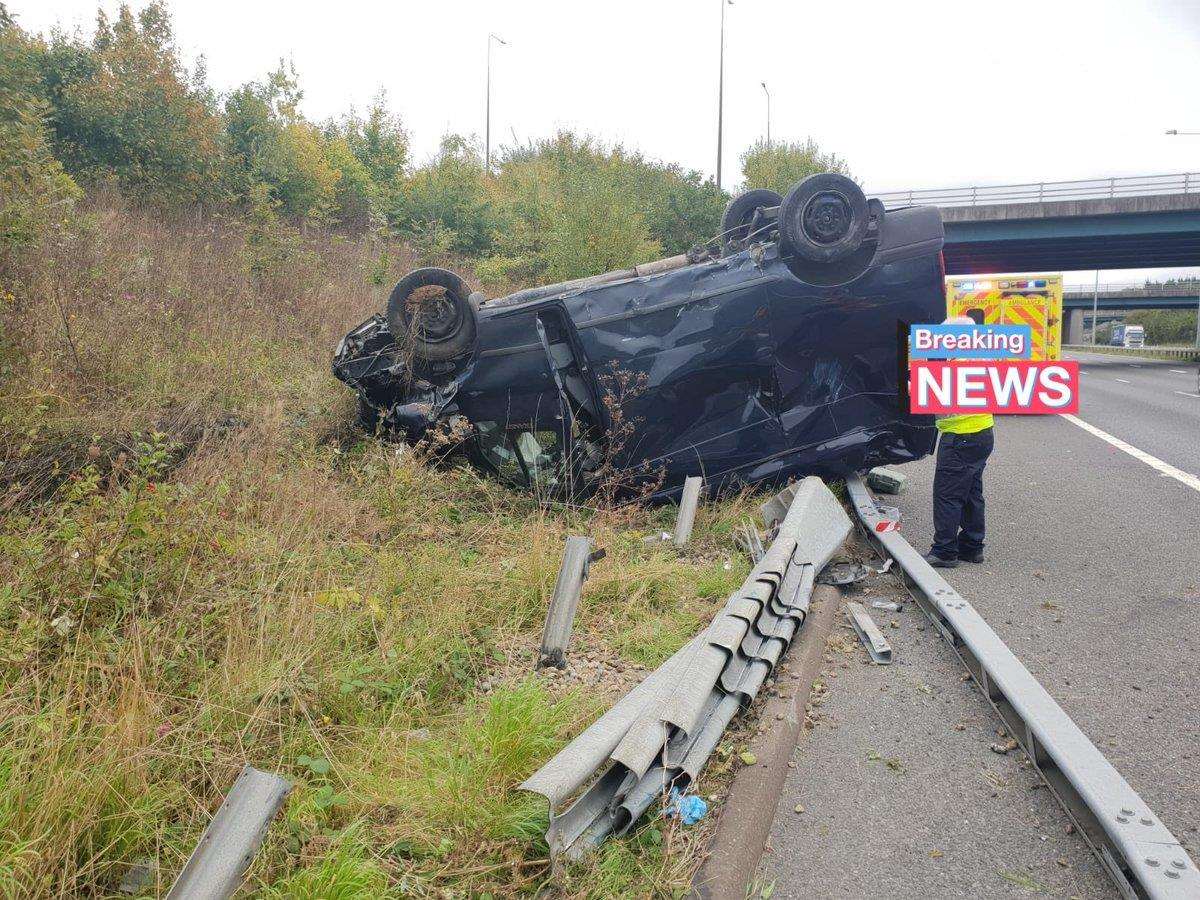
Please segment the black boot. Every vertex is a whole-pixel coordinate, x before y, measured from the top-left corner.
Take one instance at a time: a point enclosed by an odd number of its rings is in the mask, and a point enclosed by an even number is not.
[[[943,558],[931,552],[922,556],[926,562],[933,567],[938,568],[956,568],[958,565],[958,560],[950,558]]]

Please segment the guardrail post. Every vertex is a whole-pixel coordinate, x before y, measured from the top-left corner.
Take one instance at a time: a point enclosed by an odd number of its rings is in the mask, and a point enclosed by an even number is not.
[[[1189,193],[1190,173],[1184,173],[1184,185],[1183,190],[1184,194]]]
[[[1109,178],[1109,197],[1112,198],[1115,196],[1115,178]]]
[[[972,190],[972,196],[971,205],[977,205],[977,187],[973,186],[971,190]]]
[[[685,546],[690,538],[698,505],[703,479],[699,476],[687,477],[682,491],[676,525],[673,536],[673,543],[678,548]]]
[[[536,668],[548,666],[563,667],[576,612],[581,596],[583,583],[587,578],[591,562],[604,557],[604,550],[599,550],[593,553],[591,539],[583,536],[570,536],[567,540],[555,585],[550,601]]]
[[[240,886],[245,873],[262,843],[268,827],[292,787],[291,783],[279,776],[246,765],[242,769],[225,799],[211,821],[167,896],[167,900],[223,900],[232,896]]]
[[[1038,200],[1039,204],[1040,203],[1044,202],[1044,183],[1039,183]]]

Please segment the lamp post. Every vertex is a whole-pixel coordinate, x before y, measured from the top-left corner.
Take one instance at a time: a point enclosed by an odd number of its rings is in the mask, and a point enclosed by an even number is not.
[[[732,5],[733,0],[719,0],[721,7],[720,34],[719,69],[718,114],[717,154],[716,173],[716,186],[720,190],[722,182],[723,115],[724,54],[725,44],[725,11],[726,5]]]
[[[766,141],[769,146],[771,142],[770,113],[771,113],[771,96],[766,82],[762,80],[761,84],[766,96]]]
[[[1097,337],[1096,333],[1098,321],[1098,287],[1100,270],[1096,270],[1095,277],[1093,299],[1093,312],[1091,342],[1094,347],[1097,342]]]
[[[491,86],[491,56],[493,41],[507,47],[508,43],[493,33],[489,32],[487,46],[486,106],[485,139],[485,171],[490,173],[490,108]]]

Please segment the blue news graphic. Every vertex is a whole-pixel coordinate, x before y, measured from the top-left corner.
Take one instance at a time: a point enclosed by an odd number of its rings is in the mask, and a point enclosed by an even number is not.
[[[924,324],[910,325],[909,357],[913,359],[987,359],[996,360],[1029,359],[1031,355],[1032,333],[1029,325]]]

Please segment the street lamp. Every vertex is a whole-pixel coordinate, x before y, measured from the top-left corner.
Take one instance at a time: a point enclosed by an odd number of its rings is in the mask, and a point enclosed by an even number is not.
[[[508,43],[494,33],[489,33],[487,47],[486,109],[485,138],[485,171],[490,172],[490,107],[491,85],[491,54],[493,41],[507,47]]]
[[[766,136],[767,144],[770,145],[771,141],[770,119],[771,97],[769,90],[765,81],[762,81],[761,84],[766,96]]]
[[[722,181],[723,92],[724,74],[725,22],[725,5],[733,5],[733,0],[719,0],[721,7],[720,38],[719,71],[718,116],[717,154],[716,175],[716,186],[720,190]]]

